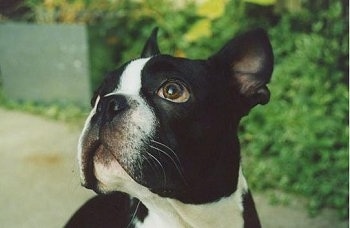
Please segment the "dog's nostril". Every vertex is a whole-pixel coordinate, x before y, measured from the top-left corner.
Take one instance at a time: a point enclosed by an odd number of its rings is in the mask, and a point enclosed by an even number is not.
[[[115,116],[121,111],[128,107],[127,101],[125,97],[120,95],[114,95],[104,98],[107,99],[103,102],[105,102],[105,116],[108,118],[106,119],[111,119]]]
[[[110,102],[109,100],[107,111],[108,113],[113,114],[115,112],[117,112],[123,109],[121,105],[118,104],[115,100],[111,100]]]

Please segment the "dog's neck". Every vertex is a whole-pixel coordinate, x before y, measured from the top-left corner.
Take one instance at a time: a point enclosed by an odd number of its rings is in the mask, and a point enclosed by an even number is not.
[[[168,198],[162,198],[156,195],[147,195],[147,197],[139,196],[140,200],[148,209],[148,215],[143,222],[139,221],[135,217],[133,223],[137,228],[160,227],[178,228],[179,227],[187,228],[234,227],[243,227],[244,222],[243,219],[243,195],[248,192],[247,183],[240,169],[238,184],[236,191],[227,197],[224,197],[214,202],[203,204],[185,204],[177,200]]]

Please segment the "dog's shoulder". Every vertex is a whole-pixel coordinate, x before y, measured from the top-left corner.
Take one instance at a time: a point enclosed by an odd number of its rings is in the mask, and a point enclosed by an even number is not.
[[[65,226],[65,228],[81,227],[88,228],[94,228],[101,227],[108,228],[127,227],[131,224],[129,224],[135,216],[140,220],[144,219],[147,214],[147,210],[137,199],[133,198],[126,194],[119,192],[114,192],[116,193],[105,195],[98,195],[94,197],[89,200],[77,210],[77,212],[73,215]]]

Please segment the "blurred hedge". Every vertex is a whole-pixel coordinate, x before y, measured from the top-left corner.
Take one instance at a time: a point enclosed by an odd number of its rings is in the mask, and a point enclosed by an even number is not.
[[[337,209],[342,217],[348,217],[348,188],[349,184],[348,167],[348,72],[348,36],[347,5],[339,0],[319,5],[310,3],[303,10],[297,13],[283,16],[276,25],[270,31],[276,57],[276,66],[271,84],[272,98],[271,103],[266,107],[257,109],[246,119],[242,129],[242,139],[247,157],[246,165],[248,169],[249,180],[257,189],[278,188],[291,192],[299,193],[309,198],[309,207],[314,214],[318,208],[329,205]]]
[[[310,211],[314,212],[325,206],[336,208],[342,217],[348,216],[348,188],[349,184],[348,141],[348,1],[335,0],[331,1],[291,1],[261,0],[231,1],[227,0],[207,1],[203,4],[185,3],[163,0],[130,1],[126,0],[113,1],[103,0],[99,1],[81,0],[62,1],[48,0],[27,0],[21,8],[26,20],[44,23],[70,23],[75,22],[86,23],[90,25],[91,56],[93,81],[96,86],[102,78],[103,74],[125,61],[138,56],[145,40],[154,26],[159,26],[161,32],[159,37],[161,49],[167,53],[194,58],[202,58],[211,54],[220,48],[234,34],[252,27],[265,27],[269,32],[275,54],[275,69],[270,87],[272,94],[271,102],[265,107],[257,107],[245,118],[241,128],[241,138],[243,150],[245,173],[252,189],[278,189],[302,195],[308,199]]]

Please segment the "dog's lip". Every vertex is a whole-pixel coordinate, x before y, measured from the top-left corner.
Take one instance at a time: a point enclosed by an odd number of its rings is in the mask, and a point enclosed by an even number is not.
[[[102,144],[101,144],[100,140],[94,140],[87,145],[83,147],[85,157],[82,170],[84,178],[83,179],[82,183],[81,183],[83,187],[96,191],[97,184],[97,180],[95,175],[94,172],[94,163],[93,159],[97,150],[99,149]]]

